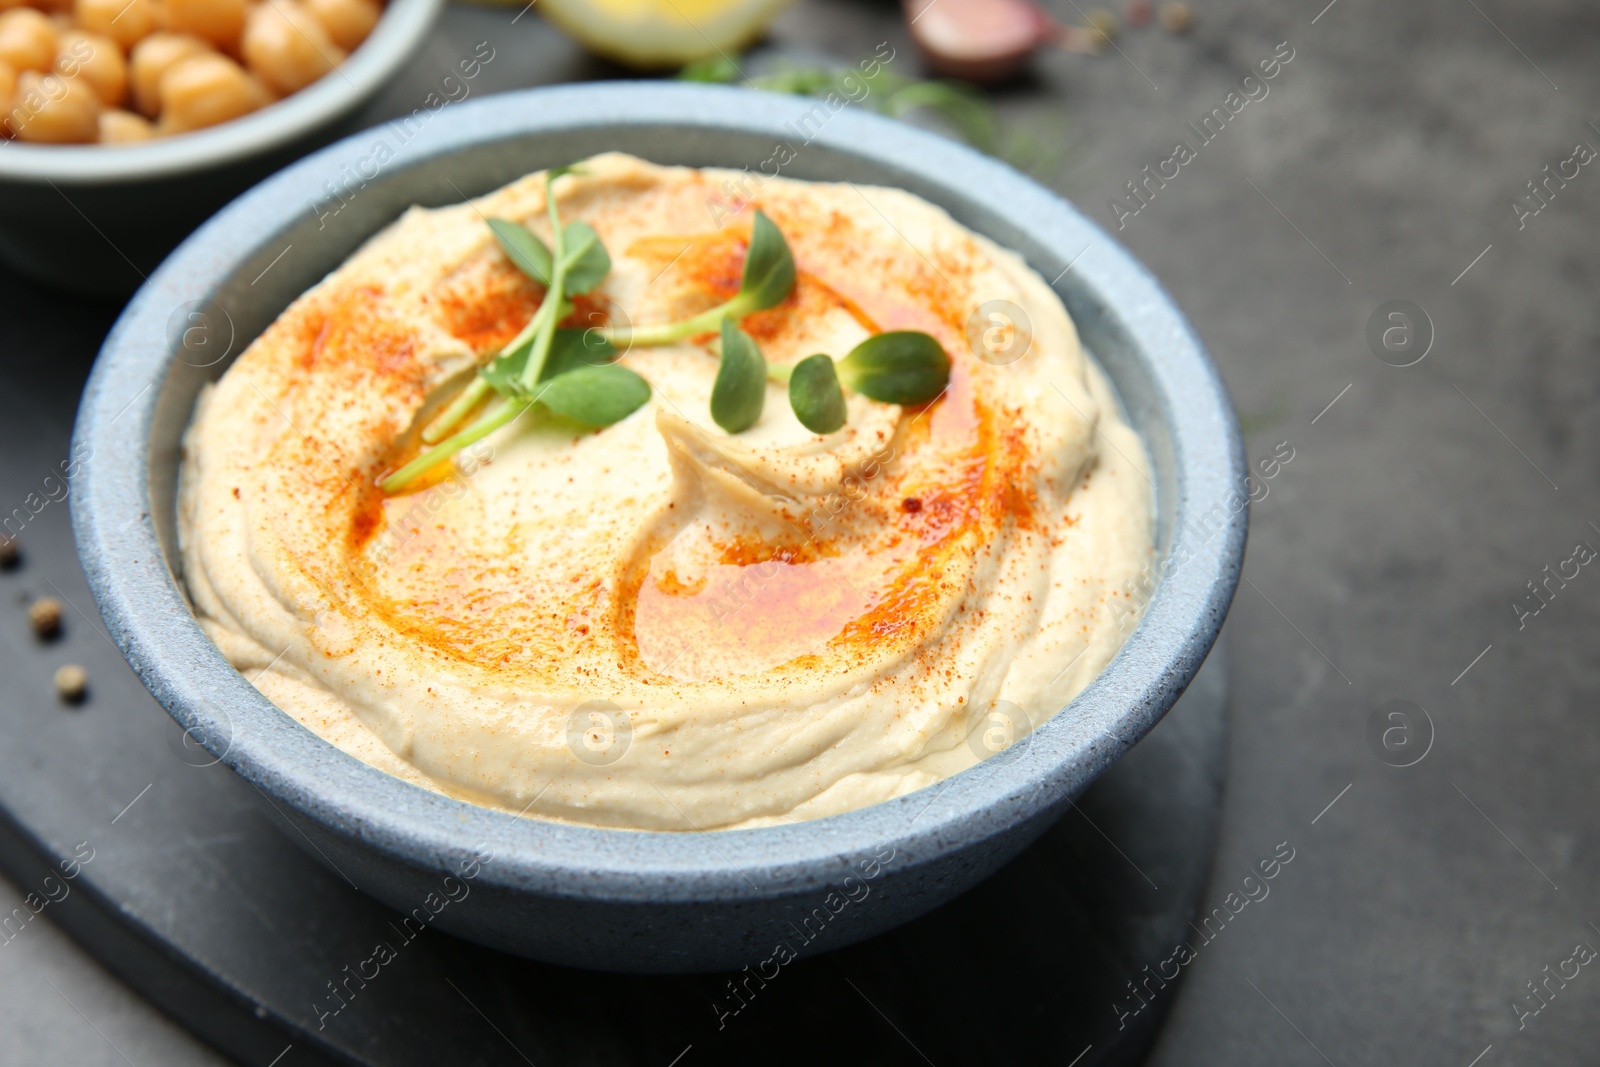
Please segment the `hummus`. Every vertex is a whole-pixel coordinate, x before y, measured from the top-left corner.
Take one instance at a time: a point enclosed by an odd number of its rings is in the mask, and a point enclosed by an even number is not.
[[[758,424],[737,436],[718,429],[707,409],[718,364],[706,337],[624,353],[620,362],[651,382],[651,400],[621,422],[595,432],[533,409],[399,496],[381,494],[376,480],[418,453],[418,432],[484,360],[528,323],[543,294],[497,247],[485,218],[512,218],[550,240],[540,174],[466,204],[407,213],[286,310],[201,398],[184,443],[179,519],[185,581],[201,624],[231,662],[286,714],[348,753],[399,778],[480,804],[567,822],[655,831],[747,827],[836,814],[907,793],[952,775],[1057,712],[1105,667],[1129,631],[1117,603],[1150,561],[1152,490],[1143,448],[1050,286],[1020,260],[903,190],[770,179],[734,214],[722,209],[724,184],[740,172],[658,167],[624,155],[601,155],[555,186],[562,216],[591,223],[611,253],[614,268],[598,290],[578,300],[567,325],[678,322],[736,292],[754,206],[787,236],[799,273],[787,300],[742,322],[772,364],[846,351],[879,330],[918,329],[937,337],[952,359],[949,388],[932,404],[910,409],[849,395],[847,425],[826,437],[805,430],[774,383]],[[982,349],[983,330],[1006,330],[1007,317],[1022,325],[1003,358]]]

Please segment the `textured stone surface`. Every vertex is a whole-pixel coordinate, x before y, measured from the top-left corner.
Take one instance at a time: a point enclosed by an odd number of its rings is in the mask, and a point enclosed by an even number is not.
[[[1254,514],[1246,578],[1232,614],[1234,731],[1224,829],[1210,896],[1218,902],[1247,867],[1285,838],[1301,852],[1273,896],[1200,955],[1152,1062],[1159,1064],[1435,1063],[1484,1066],[1589,1062],[1600,988],[1587,968],[1519,1031],[1512,1002],[1583,940],[1600,948],[1596,838],[1595,622],[1600,587],[1587,568],[1520,632],[1511,604],[1544,567],[1567,559],[1580,538],[1600,548],[1596,492],[1596,246],[1600,177],[1591,164],[1520,232],[1510,202],[1523,185],[1585,140],[1598,148],[1593,8],[1553,3],[1304,3],[1204,5],[1190,42],[1140,35],[1120,42],[1129,57],[1051,78],[1088,156],[1061,188],[1109,221],[1105,200],[1225,94],[1246,66],[1288,39],[1297,57],[1119,236],[1166,282],[1210,346],[1246,420],[1249,453],[1258,459],[1286,439],[1296,452]],[[1402,370],[1377,361],[1363,336],[1368,316],[1388,299],[1411,299],[1429,313],[1438,336],[1423,362]],[[1409,769],[1385,765],[1367,744],[1366,721],[1380,703],[1398,697],[1426,708],[1436,734],[1430,753]]]
[[[1040,176],[1113,226],[1106,202],[1146,164],[1157,164],[1254,64],[1287,39],[1296,58],[1118,235],[1167,285],[1208,343],[1247,420],[1252,458],[1287,440],[1296,452],[1253,515],[1252,550],[1232,623],[1234,736],[1221,846],[1207,899],[1219,907],[1249,869],[1286,839],[1298,852],[1265,901],[1248,906],[1193,963],[1152,1062],[1163,1064],[1435,1063],[1480,1066],[1584,1063],[1600,1001],[1600,980],[1586,968],[1519,1032],[1512,1001],[1583,939],[1600,948],[1600,862],[1595,853],[1597,737],[1589,715],[1600,680],[1593,651],[1600,582],[1587,567],[1520,631],[1511,604],[1543,567],[1566,560],[1580,537],[1600,548],[1596,491],[1596,224],[1600,178],[1589,165],[1519,232],[1510,203],[1524,183],[1566,159],[1579,138],[1599,147],[1594,9],[1577,3],[1433,0],[1397,5],[1368,0],[1202,3],[1190,38],[1128,32],[1105,57],[1044,56],[1036,81],[999,97],[1007,120],[1066,142],[1066,158]],[[474,91],[616,73],[584,60],[529,13],[457,9],[374,116],[404,111],[479,39],[503,46]],[[0,1020],[43,1042],[17,1061],[122,1062],[12,951],[0,948]],[[779,22],[778,42],[851,59],[888,36],[910,62],[893,6],[807,0]],[[1388,299],[1414,300],[1430,313],[1438,338],[1422,363],[1400,370],[1374,359],[1363,334],[1373,309]],[[1367,744],[1368,716],[1393,697],[1425,707],[1437,734],[1425,759],[1408,769],[1385,765]],[[44,351],[12,343],[62,324],[26,322],[6,317],[4,352]],[[979,975],[953,999],[977,1012],[990,981]],[[177,1053],[140,1055],[114,1034],[135,1062],[184,1062]],[[106,1011],[133,1027],[141,1011],[127,1001]],[[57,372],[5,363],[5,378]],[[43,471],[57,456],[18,456]]]

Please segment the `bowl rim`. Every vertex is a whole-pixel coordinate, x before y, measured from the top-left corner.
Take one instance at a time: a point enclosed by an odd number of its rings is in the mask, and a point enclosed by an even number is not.
[[[1238,583],[1249,511],[1224,509],[1220,526],[1206,530],[1194,520],[1237,495],[1246,473],[1242,438],[1220,376],[1182,315],[1154,278],[1107,233],[1058,196],[1007,166],[947,139],[858,109],[843,108],[812,139],[832,150],[941,184],[985,189],[996,211],[1069,253],[1093,242],[1100,250],[1081,258],[1078,283],[1118,295],[1113,308],[1137,347],[1159,394],[1174,457],[1173,518],[1168,558],[1184,561],[1163,571],[1141,621],[1105,670],[1064,709],[1033,730],[1027,743],[917,792],[842,814],[792,824],[708,833],[604,829],[516,817],[416,787],[349,756],[284,714],[232,667],[202,631],[165,561],[151,510],[152,439],[165,372],[176,361],[165,336],[169,309],[214,292],[252,260],[327,174],[367,151],[366,137],[355,134],[293,165],[241,196],[186,240],[150,278],[119,318],[95,362],[77,417],[73,453],[86,455],[69,495],[80,558],[112,638],[177,723],[269,798],[321,830],[424,869],[448,870],[486,846],[495,856],[480,876],[494,884],[546,896],[625,902],[755,901],[836,885],[856,859],[893,846],[897,865],[918,866],[1056,811],[1155,725],[1193,678],[1217,636]],[[627,126],[695,127],[775,136],[816,101],[744,89],[662,82],[610,83],[521,90],[466,102],[419,134],[409,166],[466,148],[547,133]]]
[[[0,180],[85,186],[181,176],[189,172],[221,166],[278,149],[327,122],[354,109],[387,82],[427,34],[447,0],[389,0],[371,34],[336,69],[305,88],[248,115],[206,129],[112,149],[96,145],[39,145],[0,141]]]

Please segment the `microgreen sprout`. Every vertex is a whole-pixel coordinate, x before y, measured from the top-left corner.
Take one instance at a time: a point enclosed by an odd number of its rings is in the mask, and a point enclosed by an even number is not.
[[[766,392],[767,364],[755,341],[730,318],[720,320],[721,350],[719,367],[710,398],[710,412],[715,422],[729,434],[740,432],[754,425],[762,413]]]
[[[611,340],[635,346],[647,346],[667,344],[700,334],[717,331],[723,319],[739,320],[752,313],[774,307],[788,296],[795,283],[796,270],[791,251],[782,233],[760,209],[754,212],[751,236],[746,254],[740,289],[733,297],[723,303],[677,323],[601,331]]]
[[[730,435],[750,428],[761,418],[768,380],[787,383],[791,407],[800,423],[817,434],[833,433],[847,419],[846,388],[883,403],[922,404],[937,398],[948,382],[950,360],[938,341],[926,333],[902,330],[879,333],[862,342],[840,361],[820,352],[792,365],[769,365],[754,339],[739,326],[744,316],[776,306],[789,296],[796,282],[796,266],[786,238],[765,213],[755,210],[739,291],[729,300],[680,322],[633,328],[567,329],[558,325],[574,309],[569,297],[589,293],[609,275],[612,261],[597,232],[586,221],[562,221],[553,186],[571,167],[548,171],[544,183],[553,248],[522,224],[500,218],[487,220],[495,241],[513,265],[545,288],[544,299],[526,326],[479,369],[477,375],[420,435],[428,449],[378,483],[383,492],[397,493],[464,448],[511,423],[535,408],[586,426],[602,428],[621,421],[649,401],[652,388],[642,376],[616,363],[618,343],[634,348],[664,345],[709,332],[719,333],[719,366],[709,402],[712,419]],[[468,425],[460,427],[492,393],[499,399]]]
[[[422,435],[423,442],[434,446],[379,482],[383,492],[395,493],[472,443],[503,427],[539,403],[552,411],[594,426],[610,425],[640,407],[649,397],[649,385],[634,372],[612,365],[560,368],[581,378],[560,384],[544,373],[557,341],[559,319],[570,311],[569,294],[584,294],[599,284],[610,271],[611,259],[594,228],[578,219],[563,225],[553,187],[556,179],[574,170],[568,167],[547,172],[545,179],[546,204],[555,248],[547,248],[531,230],[505,219],[491,220],[490,227],[506,256],[529,277],[546,285],[545,297],[531,320]],[[464,429],[451,433],[492,390],[500,395],[501,401]],[[587,339],[587,331],[575,331],[580,345]],[[569,339],[563,352],[571,351]]]
[[[790,367],[772,367],[768,377],[787,382],[791,407],[800,423],[817,434],[830,434],[844,425],[847,415],[844,391],[846,387],[879,402],[907,405],[927,403],[940,396],[948,382],[950,365],[947,353],[935,338],[921,331],[900,330],[879,333],[858,344],[846,357],[836,362],[824,352],[809,356]]]

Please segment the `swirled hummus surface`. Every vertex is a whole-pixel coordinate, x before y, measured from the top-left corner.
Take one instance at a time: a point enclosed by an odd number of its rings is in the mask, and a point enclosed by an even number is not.
[[[591,223],[612,253],[613,269],[599,290],[579,299],[568,325],[674,322],[726,300],[737,288],[753,207],[774,220],[792,247],[799,279],[786,301],[742,323],[773,364],[847,350],[879,330],[918,329],[937,337],[953,361],[948,390],[930,405],[910,409],[850,395],[847,425],[823,437],[803,428],[775,383],[757,425],[731,436],[707,414],[717,363],[708,336],[621,356],[653,386],[651,401],[619,423],[595,432],[533,409],[403,495],[384,496],[376,480],[417,453],[419,429],[485,358],[527,324],[543,295],[498,249],[484,218],[515,219],[549,239],[543,177],[534,174],[468,204],[408,212],[287,309],[200,400],[184,445],[179,518],[185,580],[202,624],[227,657],[272,701],[318,735],[374,766],[420,786],[528,815],[610,827],[681,830],[753,826],[839,813],[919,789],[976,763],[994,707],[1023,729],[1053,715],[1106,666],[1128,632],[1117,602],[1151,558],[1151,492],[1144,451],[1050,286],[1020,260],[903,190],[767,179],[738,211],[726,211],[725,182],[738,172],[658,167],[624,155],[601,155],[555,187],[562,216]],[[991,300],[1016,309],[995,320],[973,312]]]

